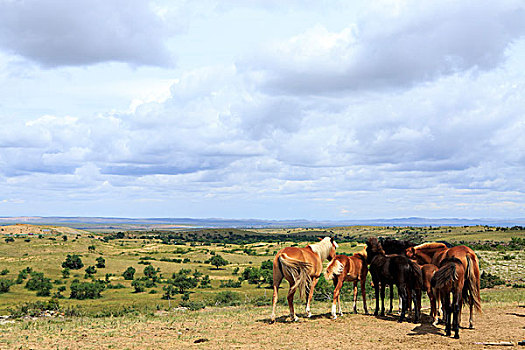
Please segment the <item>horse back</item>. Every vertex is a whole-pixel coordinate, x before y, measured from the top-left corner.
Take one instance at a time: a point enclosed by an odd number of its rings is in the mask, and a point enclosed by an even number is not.
[[[310,270],[311,274],[316,275],[320,275],[322,271],[322,262],[318,255],[312,251],[309,247],[302,248],[296,247],[285,247],[278,252],[275,258],[274,265],[276,260],[282,257],[282,258],[294,260],[299,261],[306,263],[310,266]]]

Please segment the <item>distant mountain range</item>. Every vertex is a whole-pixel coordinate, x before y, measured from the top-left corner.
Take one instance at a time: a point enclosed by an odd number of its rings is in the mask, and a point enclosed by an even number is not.
[[[478,219],[444,218],[435,219],[415,217],[386,219],[346,220],[272,220],[250,219],[233,219],[211,218],[198,219],[194,218],[128,218],[106,217],[32,217],[0,217],[0,225],[4,225],[17,223],[62,225],[76,228],[95,227],[107,227],[113,225],[132,225],[173,226],[208,227],[257,228],[302,227],[322,227],[355,226],[361,225],[366,226],[467,226],[482,225],[506,227],[519,226],[525,226],[525,218],[509,219]]]

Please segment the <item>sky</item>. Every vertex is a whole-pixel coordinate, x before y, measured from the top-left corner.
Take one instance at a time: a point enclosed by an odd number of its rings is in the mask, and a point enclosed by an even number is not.
[[[522,1],[388,1],[162,0],[0,0],[0,216],[85,216],[343,220],[405,217],[450,218],[525,218],[525,6]]]

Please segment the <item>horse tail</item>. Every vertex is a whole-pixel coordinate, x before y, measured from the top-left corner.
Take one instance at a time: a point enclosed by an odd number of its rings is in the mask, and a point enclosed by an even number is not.
[[[299,290],[300,296],[303,297],[306,295],[306,291],[309,287],[311,283],[311,277],[309,271],[311,267],[310,263],[292,258],[285,254],[282,254],[279,258],[279,262],[282,269],[283,275],[290,278],[295,283],[290,286],[290,290],[289,293],[296,292],[294,291]]]
[[[467,262],[467,272],[468,290],[472,298],[474,307],[478,312],[482,313],[481,305],[479,272],[479,267],[477,258],[474,253],[473,256],[469,255],[466,256]]]
[[[343,271],[344,269],[344,265],[336,258],[335,257],[328,265],[324,274],[326,280],[331,280],[336,276],[340,275]]]
[[[441,289],[449,283],[454,282],[458,280],[458,275],[456,269],[456,264],[459,260],[455,258],[450,258],[452,259],[448,259],[442,263],[441,268],[435,272],[431,280],[431,286],[434,288]]]
[[[409,259],[410,270],[412,275],[414,278],[415,287],[420,288],[422,288],[423,284],[423,280],[422,271],[420,267],[413,261]]]

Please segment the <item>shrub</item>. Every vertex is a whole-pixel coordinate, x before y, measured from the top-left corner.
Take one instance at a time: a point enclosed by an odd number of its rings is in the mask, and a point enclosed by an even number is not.
[[[50,278],[45,278],[43,273],[35,272],[31,272],[31,277],[24,287],[32,291],[37,291],[37,296],[49,296],[52,288],[52,284]]]
[[[70,270],[69,268],[65,268],[61,271],[63,278],[69,278],[70,274]]]
[[[92,282],[79,282],[78,280],[74,280],[71,284],[70,288],[71,290],[70,299],[77,299],[79,300],[101,298],[101,293],[105,288],[105,283],[99,280]]]
[[[211,281],[209,277],[209,275],[205,275],[200,282],[200,284],[199,288],[211,288]]]
[[[96,272],[96,268],[93,266],[88,266],[85,270],[86,275],[94,275]]]
[[[138,293],[146,291],[145,290],[145,282],[141,280],[134,280],[131,285],[134,289],[134,293]]]
[[[481,275],[480,282],[480,288],[482,289],[487,288],[491,288],[497,285],[501,285],[505,284],[504,280],[502,280],[499,276],[495,275],[493,275],[484,271],[483,271]]]
[[[65,261],[61,264],[63,268],[68,268],[73,270],[77,270],[82,268],[84,265],[79,255],[73,254],[75,255],[70,255],[68,254]]]
[[[101,257],[98,257],[96,260],[97,264],[96,262],[96,267],[99,268],[105,268],[105,259]]]
[[[0,275],[7,275],[10,271],[7,269],[2,269],[4,270],[0,271]]]
[[[122,275],[123,276],[125,280],[133,280],[135,272],[136,272],[135,268],[134,268],[130,266],[130,267],[127,268]]]
[[[12,237],[7,237],[6,239],[5,237],[5,242],[7,243],[14,242],[14,238]]]
[[[13,281],[9,279],[1,278],[0,281],[0,293],[5,293],[9,291],[11,285],[15,284],[14,283]]]
[[[223,291],[216,294],[212,302],[214,305],[219,306],[233,306],[240,305],[241,303],[241,295],[238,293],[230,291]]]
[[[233,280],[230,279],[230,280],[220,282],[220,288],[240,288],[241,286],[241,281],[237,281]]]

